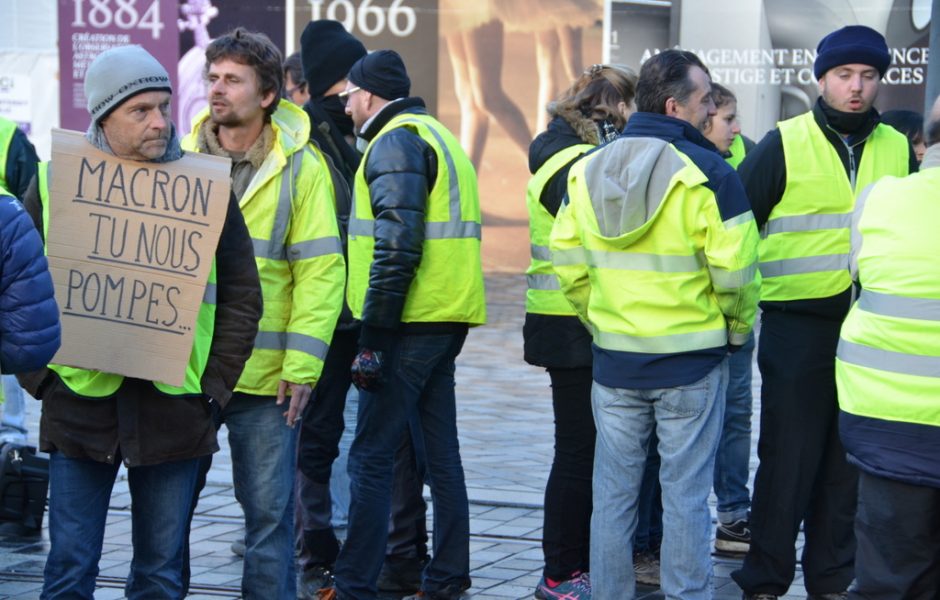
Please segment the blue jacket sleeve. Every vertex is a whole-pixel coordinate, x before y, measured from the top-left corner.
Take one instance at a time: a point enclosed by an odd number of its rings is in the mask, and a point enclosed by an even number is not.
[[[40,237],[27,213],[15,198],[5,195],[0,197],[0,279],[0,367],[3,373],[18,373],[40,369],[48,364],[59,347],[61,339],[59,316],[52,282]]]

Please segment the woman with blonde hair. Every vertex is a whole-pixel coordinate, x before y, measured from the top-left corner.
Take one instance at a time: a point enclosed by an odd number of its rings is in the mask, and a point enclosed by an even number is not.
[[[527,273],[526,318],[524,328],[524,356],[528,363],[546,368],[550,376],[555,424],[555,454],[546,489],[543,533],[544,571],[534,596],[543,600],[563,597],[569,600],[590,600],[589,559],[589,538],[592,507],[592,474],[596,432],[591,407],[592,364],[591,335],[578,319],[561,292],[551,264],[548,242],[553,222],[566,193],[568,170],[581,156],[618,135],[635,109],[634,99],[637,75],[630,69],[622,66],[594,65],[584,72],[561,98],[547,106],[550,121],[547,130],[534,139],[529,149],[529,168],[533,175],[528,185],[526,202],[530,218],[531,263]]]

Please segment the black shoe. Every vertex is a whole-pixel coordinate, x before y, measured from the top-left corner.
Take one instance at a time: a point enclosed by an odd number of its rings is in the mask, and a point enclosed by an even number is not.
[[[821,594],[810,594],[807,596],[807,600],[847,600],[848,596],[847,590],[842,592],[838,592]]]
[[[297,598],[304,600],[318,600],[318,591],[333,586],[333,581],[331,569],[324,566],[316,566],[305,570],[299,575],[299,579],[297,587]]]
[[[415,594],[420,590],[421,586],[423,570],[428,561],[428,557],[409,557],[405,558],[391,557],[386,557],[377,581],[377,588],[380,593],[391,594]]]
[[[742,595],[742,600],[777,600],[779,596],[765,593],[747,594],[745,591]]]
[[[463,597],[463,592],[469,589],[471,584],[468,579],[466,582],[458,584],[450,584],[441,589],[434,591],[420,591],[413,595],[404,598],[401,600],[458,600]]]
[[[739,520],[726,524],[719,523],[716,531],[715,546],[715,550],[719,552],[733,554],[746,554],[749,550],[751,538],[748,520],[744,519]]]

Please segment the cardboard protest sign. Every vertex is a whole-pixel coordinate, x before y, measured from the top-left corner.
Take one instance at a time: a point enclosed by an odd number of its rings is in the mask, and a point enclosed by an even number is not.
[[[215,294],[206,286],[230,196],[229,160],[203,154],[187,153],[181,160],[165,163],[129,161],[97,150],[80,133],[56,129],[52,135],[52,151],[47,253],[62,321],[62,345],[52,362],[182,386],[192,345],[197,316],[204,294]]]

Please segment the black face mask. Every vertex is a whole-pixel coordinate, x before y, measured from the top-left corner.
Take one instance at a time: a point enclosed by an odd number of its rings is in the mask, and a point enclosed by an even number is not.
[[[870,110],[863,113],[852,113],[840,111],[828,105],[820,96],[819,101],[828,123],[834,130],[842,134],[849,135],[857,133],[867,125],[872,117],[872,111]]]
[[[353,123],[352,118],[345,113],[345,107],[339,98],[337,94],[328,96],[323,96],[316,98],[312,98],[311,102],[316,104],[320,108],[328,115],[343,136],[353,136]]]

